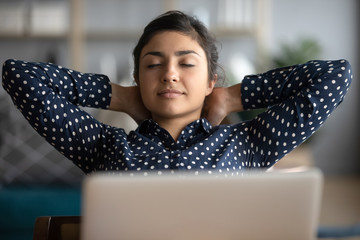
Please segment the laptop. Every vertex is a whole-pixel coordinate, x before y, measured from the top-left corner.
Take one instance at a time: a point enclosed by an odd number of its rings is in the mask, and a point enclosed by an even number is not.
[[[323,177],[321,172],[316,169],[310,169],[305,171],[293,172],[274,171],[270,172],[253,172],[230,176],[218,175],[170,174],[141,176],[93,175],[84,180],[83,187],[83,200],[81,232],[81,238],[85,240],[112,239],[139,240],[148,239],[165,240],[210,240],[215,239],[228,240],[237,239],[266,240],[293,239],[306,240],[315,239],[320,209]]]

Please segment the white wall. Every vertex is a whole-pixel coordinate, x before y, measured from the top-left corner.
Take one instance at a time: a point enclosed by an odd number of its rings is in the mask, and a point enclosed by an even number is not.
[[[360,145],[358,136],[359,132],[357,124],[359,115],[359,100],[357,92],[359,88],[358,78],[359,72],[359,31],[358,18],[359,10],[357,0],[271,0],[271,23],[269,47],[271,52],[276,53],[279,49],[279,45],[284,42],[294,42],[298,38],[304,36],[312,37],[319,41],[323,51],[322,59],[334,59],[345,58],[352,63],[354,79],[350,90],[342,105],[333,113],[314,139],[311,146],[316,164],[328,173],[360,173],[360,166],[359,149]]]

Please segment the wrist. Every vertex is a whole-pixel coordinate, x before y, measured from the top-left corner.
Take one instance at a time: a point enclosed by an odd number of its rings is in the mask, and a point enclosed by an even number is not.
[[[243,111],[243,106],[241,98],[241,84],[237,84],[226,88],[226,106],[228,114],[234,112],[239,112]]]
[[[126,93],[126,91],[124,91],[124,87],[114,83],[111,83],[112,92],[111,96],[111,100],[109,108],[109,110],[124,112],[125,110],[123,104],[125,101],[122,100],[122,99]]]

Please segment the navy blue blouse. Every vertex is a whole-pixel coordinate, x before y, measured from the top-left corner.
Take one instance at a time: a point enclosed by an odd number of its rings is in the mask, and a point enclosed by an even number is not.
[[[52,64],[27,62],[15,60],[7,60],[3,67],[3,87],[10,95],[15,104],[36,131],[59,151],[72,161],[86,173],[98,171],[141,171],[145,174],[153,170],[160,172],[167,170],[193,170],[197,173],[204,171],[208,173],[221,173],[242,171],[251,168],[269,168],[284,156],[312,135],[324,122],[335,108],[342,102],[352,80],[351,66],[346,60],[330,61],[313,61],[303,64],[272,70],[262,74],[246,76],[242,81],[241,94],[244,109],[268,108],[252,120],[230,125],[211,126],[207,119],[200,119],[189,124],[181,133],[176,142],[169,133],[152,120],[146,120],[135,130],[127,134],[123,129],[110,126],[98,121],[79,107],[80,106],[108,109],[111,98],[111,85],[106,75],[82,73]]]

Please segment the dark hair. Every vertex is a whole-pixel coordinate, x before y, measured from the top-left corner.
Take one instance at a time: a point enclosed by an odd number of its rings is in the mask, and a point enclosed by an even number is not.
[[[145,28],[143,33],[140,38],[136,46],[133,51],[134,67],[134,76],[137,80],[139,76],[139,66],[140,56],[141,52],[144,47],[151,39],[154,35],[160,32],[167,31],[176,31],[184,34],[191,37],[197,41],[204,51],[206,55],[208,64],[208,71],[209,79],[214,79],[216,72],[217,74],[218,60],[218,53],[217,48],[215,44],[215,39],[209,32],[202,22],[195,18],[184,13],[180,11],[169,11],[159,16],[148,24]]]

